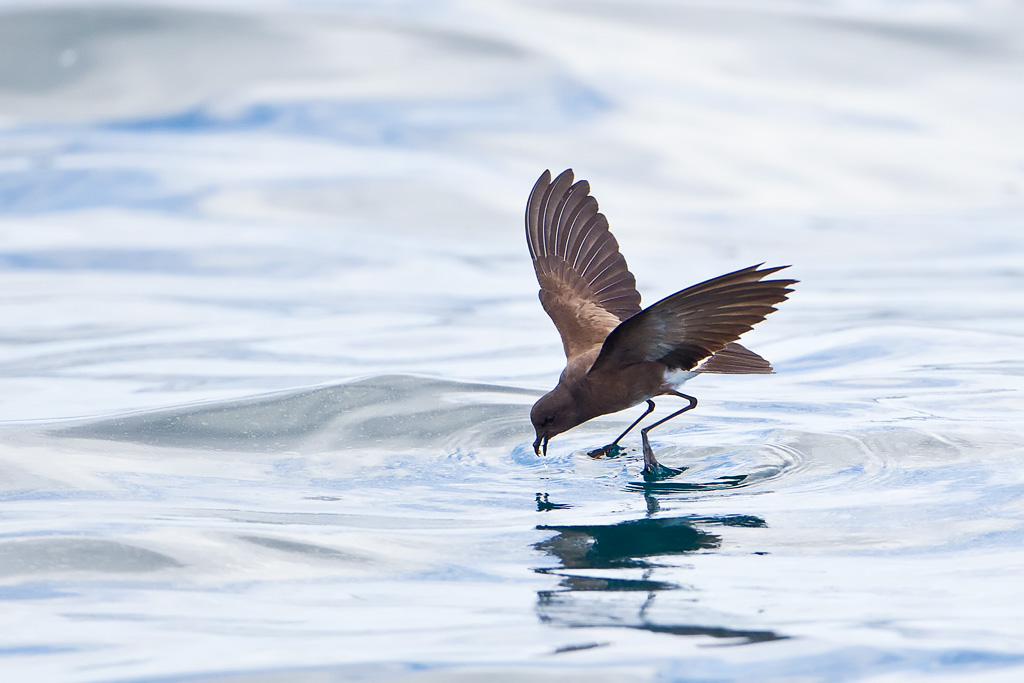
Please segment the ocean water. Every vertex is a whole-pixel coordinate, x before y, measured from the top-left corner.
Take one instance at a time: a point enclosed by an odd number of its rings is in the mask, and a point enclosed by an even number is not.
[[[1024,675],[1024,157],[1024,15],[1018,3],[993,0],[469,2],[55,3],[0,1],[0,668],[6,681],[397,681],[1020,680]],[[660,461],[686,471],[664,482],[644,483],[637,434],[618,459],[587,458],[640,413],[640,408],[595,420],[553,440],[546,459],[533,455],[529,405],[554,384],[565,360],[556,333],[540,307],[521,223],[526,197],[541,170],[571,168],[590,181],[648,304],[692,283],[754,263],[791,264],[797,291],[744,341],[775,364],[775,376],[703,376],[686,385],[701,406],[651,433]],[[678,407],[663,398],[657,416]]]

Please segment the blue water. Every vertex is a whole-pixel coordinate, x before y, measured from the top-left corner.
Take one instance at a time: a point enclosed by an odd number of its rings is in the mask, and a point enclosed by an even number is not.
[[[1024,674],[1024,261],[1023,12],[1000,2],[359,3],[47,4],[0,3],[0,614],[0,668],[10,680],[124,681],[461,680],[1019,680]],[[644,483],[637,435],[618,459],[588,458],[641,410],[596,419],[553,440],[547,458],[534,456],[528,407],[555,382],[565,360],[556,333],[540,307],[521,224],[527,193],[542,170],[571,167],[592,184],[647,303],[706,278],[755,263],[792,263],[797,292],[744,342],[774,363],[775,376],[703,376],[686,385],[701,405],[651,434],[660,461],[686,471],[664,482]],[[678,408],[666,397],[655,416]]]

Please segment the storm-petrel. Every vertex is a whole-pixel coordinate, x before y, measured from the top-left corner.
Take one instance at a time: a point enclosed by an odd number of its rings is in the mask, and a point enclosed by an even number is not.
[[[533,188],[526,209],[526,237],[540,287],[539,298],[561,337],[568,363],[555,388],[537,401],[530,413],[536,431],[535,452],[546,454],[550,438],[601,415],[617,412],[646,401],[648,409],[609,445],[591,452],[592,457],[614,453],[620,440],[656,407],[651,397],[670,394],[687,400],[690,404],[641,430],[645,479],[659,479],[679,472],[658,464],[648,440],[649,430],[697,406],[697,400],[676,390],[682,383],[699,373],[749,374],[774,372],[769,362],[735,341],[776,309],[772,306],[786,299],[792,279],[762,280],[787,266],[761,268],[761,264],[738,270],[681,290],[642,310],[633,277],[586,181],[574,182],[571,168],[552,180],[546,169]]]

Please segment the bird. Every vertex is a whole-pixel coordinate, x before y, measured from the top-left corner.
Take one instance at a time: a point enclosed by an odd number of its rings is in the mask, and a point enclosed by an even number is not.
[[[763,263],[727,273],[681,290],[643,309],[635,280],[586,180],[574,181],[573,169],[567,169],[552,181],[550,169],[541,173],[528,198],[525,220],[527,242],[538,281],[540,301],[560,335],[567,362],[555,387],[535,402],[529,414],[537,436],[532,446],[537,456],[546,455],[550,439],[601,415],[617,412],[646,402],[646,411],[608,445],[589,452],[593,458],[618,454],[618,442],[655,409],[653,398],[665,395],[685,399],[689,405],[641,429],[645,481],[654,481],[674,476],[683,470],[662,466],[656,459],[647,434],[654,428],[696,407],[697,399],[678,390],[682,383],[701,373],[742,374],[773,374],[772,364],[736,341],[776,309],[774,305],[786,300],[796,279],[764,279],[788,266],[764,267]]]

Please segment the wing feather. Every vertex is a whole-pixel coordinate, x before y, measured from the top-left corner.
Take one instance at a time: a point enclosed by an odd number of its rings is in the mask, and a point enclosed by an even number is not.
[[[775,310],[774,304],[784,301],[796,281],[788,279],[767,280],[763,278],[786,267],[760,268],[760,264],[708,280],[667,297],[621,323],[608,335],[590,372],[650,361],[659,361],[674,369],[691,370],[701,361],[727,349],[742,335]],[[751,367],[764,367],[753,359],[734,349],[725,354],[705,372],[723,371],[714,368],[729,367],[729,361],[745,362]],[[739,347],[751,356],[755,356],[766,364],[759,356]]]
[[[707,359],[694,369],[697,373],[731,374],[772,374],[774,371],[770,363],[762,357],[737,343],[730,343]]]
[[[542,304],[560,333],[567,358],[573,358],[603,343],[610,332],[622,322],[640,311],[640,296],[635,287],[635,278],[630,272],[595,198],[590,195],[590,184],[582,180],[573,184],[573,173],[570,168],[552,180],[549,170],[542,174],[530,194],[526,210],[526,231],[528,246],[541,289],[539,294]]]

